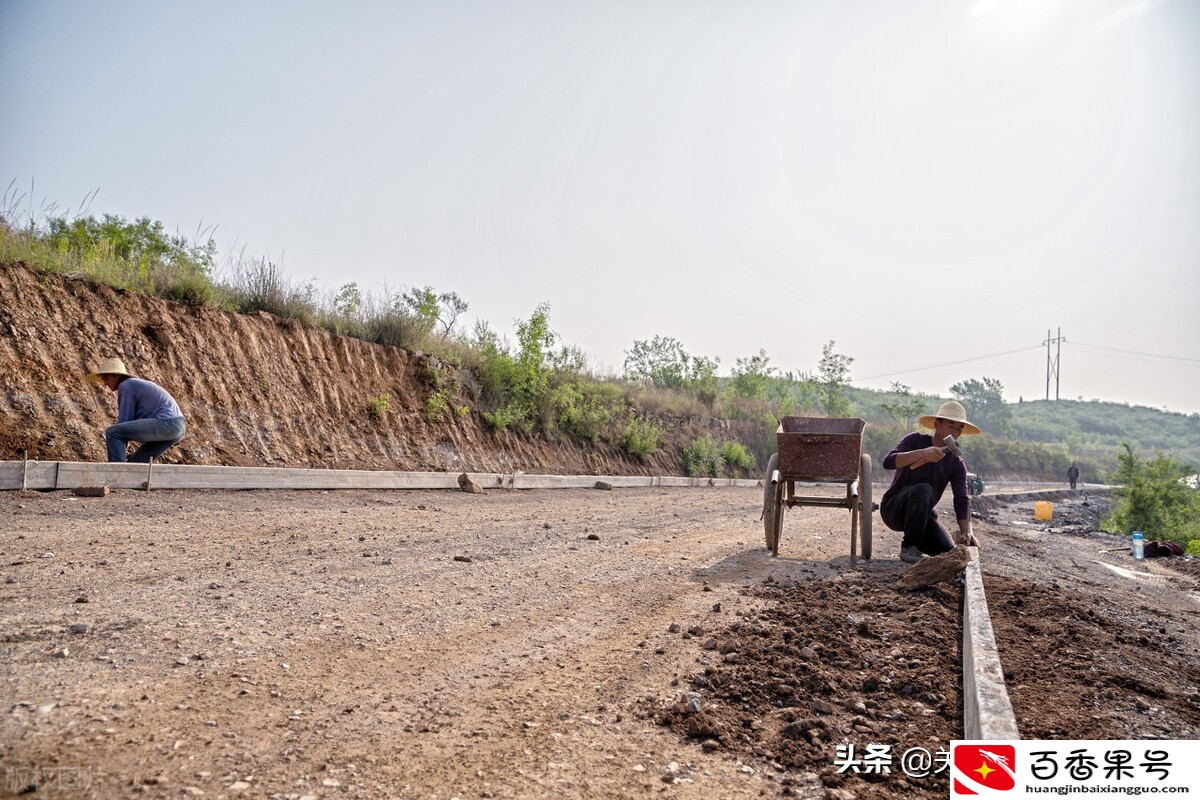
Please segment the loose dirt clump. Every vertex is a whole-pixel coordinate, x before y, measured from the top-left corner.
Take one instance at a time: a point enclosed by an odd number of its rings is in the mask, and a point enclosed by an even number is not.
[[[873,796],[883,790],[907,797],[944,797],[949,789],[944,775],[937,775],[936,753],[962,734],[958,718],[962,700],[958,671],[960,588],[941,585],[914,594],[895,589],[883,574],[850,573],[809,583],[766,584],[749,593],[767,606],[710,635],[696,630],[683,633],[701,641],[703,667],[670,705],[650,709],[655,719],[709,752],[723,751],[781,773],[785,792],[808,796],[814,788],[846,789],[856,796]],[[886,760],[872,762],[871,746],[888,745]],[[901,762],[907,751],[917,766]]]
[[[988,576],[985,581],[995,633],[1018,726],[1024,739],[1189,739],[1197,735],[1200,712],[1200,667],[1189,656],[1178,626],[1187,623],[1148,603],[1130,607],[1056,585],[1030,585],[1028,581]],[[1012,657],[1013,652],[1054,654],[1053,659]]]

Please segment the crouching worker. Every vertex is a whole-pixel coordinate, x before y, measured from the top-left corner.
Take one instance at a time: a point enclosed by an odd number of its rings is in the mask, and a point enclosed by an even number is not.
[[[169,393],[153,382],[131,376],[120,358],[108,358],[88,377],[91,381],[102,383],[117,394],[118,412],[117,423],[105,430],[108,462],[126,462],[128,442],[142,442],[127,461],[144,463],[160,456],[183,438],[186,428],[184,417],[178,405]]]
[[[884,494],[880,508],[881,518],[890,529],[903,532],[901,559],[909,563],[916,563],[926,555],[934,556],[953,549],[956,543],[975,546],[977,542],[971,532],[966,462],[960,456],[945,450],[948,434],[956,440],[961,436],[978,434],[982,431],[967,420],[965,409],[959,402],[951,400],[942,404],[936,415],[921,416],[918,421],[921,426],[933,430],[933,434],[909,433],[884,457],[883,467],[895,471],[891,485]],[[958,527],[956,541],[939,522],[935,508],[949,483],[952,489],[954,509]]]

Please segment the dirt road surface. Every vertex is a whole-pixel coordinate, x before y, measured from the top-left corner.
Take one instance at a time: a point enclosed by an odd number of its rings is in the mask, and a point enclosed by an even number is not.
[[[779,559],[762,548],[761,489],[426,492],[117,492],[100,499],[61,493],[0,493],[0,790],[48,798],[542,798],[945,797],[945,775],[905,776],[901,752],[934,752],[959,734],[958,587],[943,585],[912,594],[896,589],[898,538],[876,520],[875,561],[850,565],[848,512],[807,508],[789,512]],[[1096,509],[1059,505],[1056,523],[1034,523],[1031,502],[985,509],[976,524],[1005,670],[1025,736],[1191,738],[1200,735],[1196,628],[1200,575],[1191,560],[1170,567],[1104,551],[1122,542],[1091,534]],[[854,745],[859,758],[870,743],[891,744],[896,760],[889,773],[836,768],[837,745]],[[1080,531],[1062,524],[1076,512]]]

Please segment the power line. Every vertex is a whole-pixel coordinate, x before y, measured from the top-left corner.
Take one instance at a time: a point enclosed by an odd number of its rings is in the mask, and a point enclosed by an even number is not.
[[[1196,363],[1200,363],[1200,359],[1142,352],[1085,343],[1070,341],[1069,345],[1080,348],[1088,352],[1096,352],[1102,354],[1109,353],[1133,358],[1142,357],[1150,359],[1155,359]]]
[[[886,377],[890,377],[942,367],[999,357],[1041,348],[1042,344],[1035,345],[1002,352],[988,354],[930,365],[868,376],[854,379],[850,382],[861,382]]]

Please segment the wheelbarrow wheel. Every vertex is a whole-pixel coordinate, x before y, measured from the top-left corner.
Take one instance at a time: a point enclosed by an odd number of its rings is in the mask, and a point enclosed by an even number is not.
[[[860,512],[859,516],[860,548],[862,558],[868,560],[872,558],[872,523],[874,510],[872,497],[871,474],[872,460],[869,454],[863,453],[860,458],[859,492]]]
[[[778,530],[780,526],[782,513],[777,496],[777,486],[772,484],[771,477],[778,466],[778,453],[773,453],[769,458],[764,481],[764,496],[763,517],[766,548],[777,553],[778,539]]]

